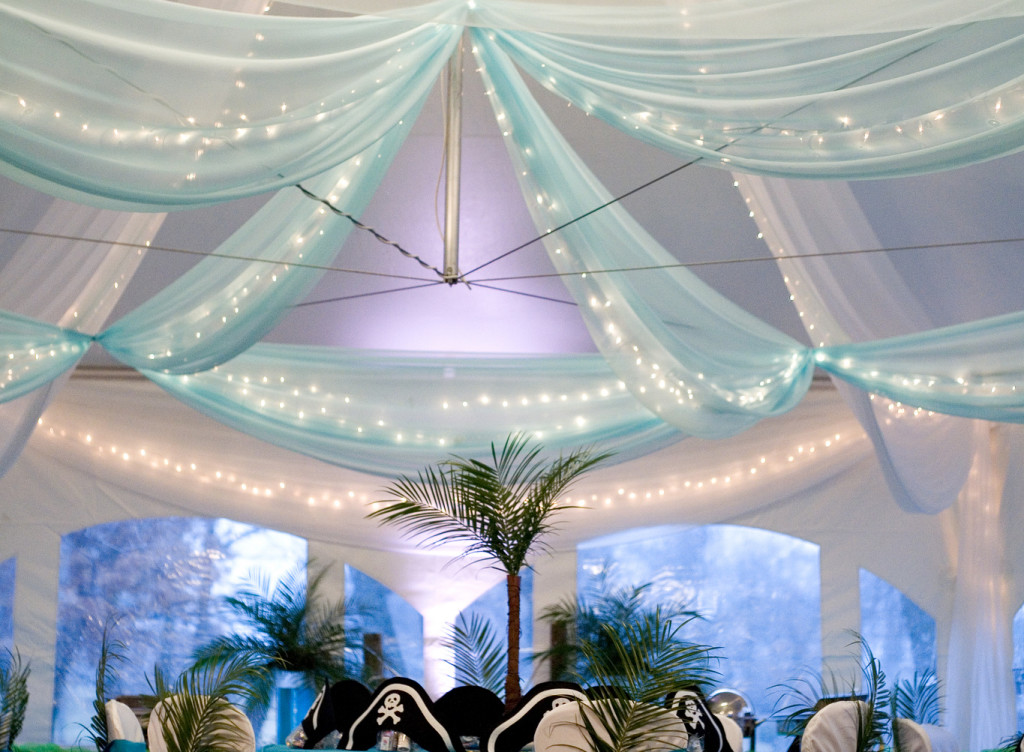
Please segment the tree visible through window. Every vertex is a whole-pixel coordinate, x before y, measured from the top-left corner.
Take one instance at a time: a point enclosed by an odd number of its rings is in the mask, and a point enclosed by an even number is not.
[[[15,590],[16,560],[12,557],[0,563],[0,649],[13,649],[14,624],[13,617]]]
[[[422,682],[424,674],[423,651],[423,616],[399,595],[378,581],[353,567],[345,565],[345,584],[346,600],[356,612],[351,615],[351,622],[362,636],[373,634],[380,635],[383,661],[381,668],[383,676],[401,676]]]
[[[190,664],[193,650],[218,635],[237,632],[242,628],[224,605],[224,596],[232,594],[257,571],[273,579],[307,563],[306,540],[294,536],[224,519],[187,518],[129,520],[101,525],[62,536],[55,664],[54,742],[66,746],[78,744],[91,716],[95,687],[95,674],[103,625],[117,619],[116,635],[125,645],[126,664],[118,664],[118,682],[107,690],[111,695],[148,693],[155,665],[173,678]]]

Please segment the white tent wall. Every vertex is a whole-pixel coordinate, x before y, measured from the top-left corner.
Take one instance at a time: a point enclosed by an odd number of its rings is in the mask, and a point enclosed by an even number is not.
[[[424,615],[428,686],[433,692],[446,688],[448,681],[436,640],[453,616],[501,578],[496,572],[447,566],[451,551],[425,552],[365,519],[365,511],[386,481],[333,467],[268,446],[200,416],[139,379],[74,379],[48,410],[21,458],[0,482],[0,559],[16,556],[15,645],[32,662],[31,701],[23,742],[49,742],[53,691],[53,661],[60,536],[89,526],[121,519],[185,515],[225,517],[307,537],[311,555],[322,563],[350,564],[398,592]],[[684,441],[646,458],[605,468],[589,477],[584,491],[615,500],[574,514],[554,541],[555,556],[537,560],[535,612],[574,590],[576,543],[599,535],[649,525],[724,522],[791,534],[821,545],[823,656],[847,655],[848,629],[859,629],[858,571],[862,566],[896,586],[936,619],[940,674],[945,682],[946,659],[960,647],[948,644],[953,620],[960,524],[956,507],[932,516],[902,512],[892,501],[868,442],[833,389],[821,386],[796,410],[725,442]],[[846,448],[830,454],[822,448],[818,458],[777,481],[770,479],[707,493],[670,485],[694,468],[714,474],[737,457],[795,444],[809,448],[808,434],[827,429],[831,437],[839,426]],[[1002,509],[1006,561],[999,576],[1006,631],[1024,595],[1024,558],[1011,533],[1020,528],[1024,478],[1020,469],[1024,441],[1017,427],[1000,426],[1009,466]],[[644,504],[618,492],[640,476],[666,485],[668,502]],[[1013,729],[982,729],[991,747]],[[339,594],[344,585],[339,574],[330,584]],[[959,729],[968,749],[969,729]]]

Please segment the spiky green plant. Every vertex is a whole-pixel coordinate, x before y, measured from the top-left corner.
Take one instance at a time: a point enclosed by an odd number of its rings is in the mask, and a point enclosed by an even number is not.
[[[716,657],[714,648],[685,640],[680,633],[695,616],[668,619],[656,608],[627,623],[602,625],[603,640],[579,644],[583,659],[590,668],[594,686],[614,688],[601,697],[582,702],[581,722],[593,752],[626,752],[638,748],[653,750],[674,748],[671,734],[678,734],[678,718],[666,712],[663,699],[671,693],[689,686],[709,686],[719,674],[711,667]]]
[[[333,683],[349,676],[346,664],[346,650],[350,645],[350,634],[345,622],[345,616],[353,610],[346,601],[326,602],[320,593],[328,568],[316,569],[307,581],[306,568],[302,566],[274,585],[265,574],[256,573],[251,576],[249,585],[236,595],[226,598],[226,602],[248,628],[248,632],[222,636],[199,648],[194,654],[195,665],[202,670],[243,657],[254,661],[265,670],[253,677],[255,683],[247,695],[246,710],[261,718],[270,704],[275,684],[274,670],[301,672],[309,689],[314,691],[325,683]]]
[[[500,450],[492,442],[489,462],[455,456],[420,471],[416,477],[403,476],[384,490],[387,496],[368,517],[395,526],[430,548],[454,543],[465,544],[464,552],[455,558],[480,558],[506,574],[508,612],[506,675],[504,689],[506,709],[516,706],[521,695],[519,672],[520,602],[521,572],[532,554],[547,547],[544,539],[556,529],[554,518],[559,511],[575,507],[560,501],[579,477],[609,456],[581,448],[547,463],[540,458],[542,447],[521,434],[509,435]]]
[[[869,752],[885,745],[891,733],[891,696],[881,664],[862,637],[854,632],[851,647],[855,647],[861,660],[858,675],[842,678],[831,672],[826,677],[818,676],[804,677],[787,684],[776,686],[790,702],[776,712],[784,716],[781,723],[791,734],[802,735],[812,716],[828,703],[844,700],[857,701],[857,731],[855,752]]]
[[[468,621],[461,615],[450,627],[447,635],[442,641],[442,647],[448,649],[452,657],[448,662],[455,671],[456,679],[464,684],[480,686],[490,690],[499,696],[503,690],[507,657],[507,651],[501,635],[494,630],[490,622],[479,614],[473,613]]]
[[[116,682],[118,677],[116,664],[126,661],[124,653],[126,646],[121,640],[114,637],[114,631],[117,625],[117,619],[104,622],[101,636],[100,653],[97,665],[95,684],[95,696],[92,704],[94,712],[89,724],[85,729],[87,738],[93,743],[99,752],[105,749],[109,741],[109,732],[106,713],[107,687]]]
[[[609,630],[620,629],[648,618],[654,611],[647,603],[650,583],[637,586],[600,587],[594,593],[573,598],[566,598],[547,608],[541,613],[541,620],[559,629],[564,635],[564,640],[535,655],[535,660],[548,661],[552,666],[552,678],[576,681],[582,684],[593,683],[593,673],[585,655],[603,655],[605,661],[613,660],[612,647],[608,638]],[[700,618],[698,613],[685,607],[683,603],[662,603],[657,606],[663,620],[683,620]],[[589,645],[587,652],[582,650],[583,645]]]
[[[916,672],[911,679],[904,679],[896,682],[892,690],[893,718],[906,718],[920,724],[939,725],[942,712],[942,701],[940,684],[934,671],[928,670],[923,672]]]
[[[246,703],[252,696],[253,690],[265,680],[266,668],[254,660],[251,655],[240,655],[204,666],[194,665],[181,674],[173,683],[168,683],[160,670],[155,671],[153,686],[159,704],[157,711],[168,752],[223,752],[225,748],[236,748],[245,740],[238,721],[236,703]]]
[[[22,661],[20,654],[17,650],[5,649],[6,656],[0,664],[0,749],[10,749],[22,729],[29,697],[27,682],[30,674],[30,665]]]

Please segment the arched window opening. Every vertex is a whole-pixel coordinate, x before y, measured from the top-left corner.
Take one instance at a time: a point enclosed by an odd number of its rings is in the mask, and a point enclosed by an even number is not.
[[[751,703],[753,715],[761,721],[773,713],[778,686],[806,673],[808,668],[817,671],[821,667],[820,554],[818,545],[783,534],[732,525],[710,525],[690,528],[670,527],[638,530],[606,537],[578,547],[578,592],[589,597],[618,588],[645,586],[643,596],[651,607],[666,603],[679,603],[702,616],[688,625],[683,634],[694,641],[719,648],[719,687],[738,691]],[[793,739],[779,735],[775,722],[768,721],[757,727],[756,746],[758,750],[785,750]]]
[[[104,624],[116,624],[113,635],[124,644],[125,662],[117,664],[117,681],[106,689],[109,696],[148,694],[156,665],[171,679],[191,664],[193,651],[217,636],[241,632],[245,629],[223,600],[248,584],[257,573],[273,581],[307,564],[307,544],[303,538],[225,519],[189,518],[149,518],[106,523],[62,536],[61,546],[56,644],[53,742],[67,747],[80,744],[93,712],[96,672]],[[276,718],[267,718],[265,726],[274,729]]]

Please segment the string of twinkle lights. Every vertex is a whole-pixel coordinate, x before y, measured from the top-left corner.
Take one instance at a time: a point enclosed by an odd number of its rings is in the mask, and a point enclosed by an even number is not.
[[[166,474],[178,483],[183,481],[205,486],[217,486],[228,492],[257,499],[287,502],[328,511],[343,511],[352,504],[363,510],[378,490],[376,483],[340,485],[336,479],[328,486],[309,485],[290,479],[255,477],[226,460],[213,459],[205,452],[201,460],[180,455],[181,448],[157,449],[144,439],[126,439],[120,430],[117,439],[105,438],[94,428],[81,427],[44,416],[38,420],[38,434],[53,444],[56,454],[66,462],[77,453],[132,471]],[[862,431],[837,432],[834,427],[823,428],[821,435],[812,439],[799,439],[791,445],[756,451],[746,458],[726,460],[718,466],[673,474],[671,480],[647,484],[628,485],[616,480],[612,489],[597,493],[590,491],[566,497],[565,503],[582,507],[605,508],[621,505],[639,505],[669,502],[683,495],[721,493],[748,486],[764,478],[792,472],[805,472],[808,462],[827,462],[834,452],[852,449],[867,440]]]

